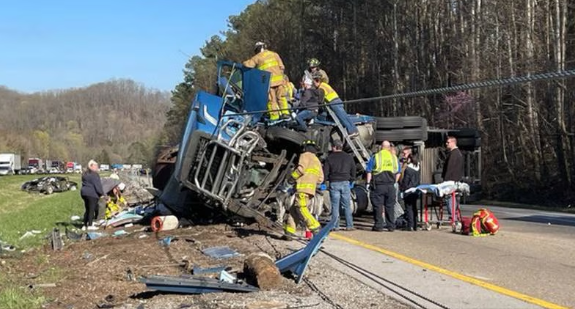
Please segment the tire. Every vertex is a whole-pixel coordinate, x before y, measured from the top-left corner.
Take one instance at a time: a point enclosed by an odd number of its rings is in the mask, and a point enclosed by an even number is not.
[[[427,131],[425,127],[420,129],[405,129],[382,131],[376,131],[376,142],[381,142],[387,140],[393,142],[400,142],[408,140],[420,140],[424,141],[427,140]]]
[[[461,148],[469,149],[473,149],[481,146],[481,140],[480,138],[468,137],[464,137],[462,138],[458,138],[457,141],[457,146]]]
[[[477,129],[471,128],[463,128],[455,130],[449,132],[448,134],[453,136],[459,139],[466,138],[478,138],[480,137],[480,133]]]
[[[403,122],[398,118],[388,117],[390,118],[384,117],[376,117],[376,128],[379,129],[399,129],[403,128]]]
[[[377,125],[377,129],[392,129],[413,128],[417,128],[421,127],[426,126],[426,122],[424,118],[417,116],[408,116],[404,117],[376,117]]]
[[[286,128],[280,127],[269,127],[266,132],[266,138],[267,138],[273,141],[288,141],[295,144],[299,146],[306,140],[306,136],[301,133]]]
[[[365,212],[367,209],[369,205],[369,200],[368,193],[367,189],[363,186],[357,185],[352,190],[355,202],[352,202],[356,204],[354,215],[359,215]]]
[[[48,185],[50,186],[47,186],[45,193],[47,195],[51,195],[54,191],[54,189],[52,185]]]
[[[427,122],[425,118],[417,116],[410,116],[406,117],[402,117],[403,121],[404,128],[416,128],[423,127],[427,126]]]

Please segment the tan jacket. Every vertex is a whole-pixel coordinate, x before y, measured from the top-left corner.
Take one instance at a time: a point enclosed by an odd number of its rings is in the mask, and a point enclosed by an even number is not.
[[[285,67],[282,60],[278,54],[272,51],[264,50],[251,58],[243,62],[243,65],[249,68],[256,68],[260,70],[266,71],[271,73],[270,87],[275,87],[279,86],[284,85],[284,71]]]
[[[303,152],[300,156],[297,168],[292,172],[292,176],[296,181],[296,192],[306,193],[313,196],[315,195],[317,185],[323,183],[324,179],[323,169],[319,160],[316,155],[310,152]]]

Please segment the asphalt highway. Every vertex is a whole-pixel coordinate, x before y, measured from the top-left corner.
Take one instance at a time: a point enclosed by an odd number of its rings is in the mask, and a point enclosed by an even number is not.
[[[501,228],[497,235],[484,237],[465,236],[453,233],[450,227],[444,226],[427,231],[407,232],[403,231],[387,232],[370,232],[372,219],[368,216],[356,218],[356,231],[334,233],[332,245],[332,249],[343,254],[347,254],[346,259],[362,261],[366,254],[370,256],[367,260],[391,260],[405,267],[404,263],[415,265],[419,271],[409,275],[410,279],[399,279],[406,285],[416,287],[421,285],[421,280],[435,280],[441,282],[456,280],[452,285],[458,287],[469,285],[480,286],[483,292],[474,290],[466,292],[450,287],[439,290],[421,290],[440,296],[448,307],[488,308],[524,308],[540,307],[555,308],[554,304],[575,309],[575,215],[526,209],[495,207],[489,207],[499,220]],[[470,293],[480,294],[487,291],[494,297],[504,296],[488,306],[462,302],[461,294]],[[424,278],[419,262],[435,266],[439,269],[447,271],[437,278]],[[480,206],[474,205],[463,205],[462,210],[464,216],[469,216]],[[345,246],[363,250],[361,257],[344,251]],[[403,261],[397,261],[396,257],[385,255],[387,250],[393,255],[397,254]],[[381,248],[380,252],[376,252],[374,248]],[[521,301],[515,304],[511,299]],[[462,281],[456,277],[463,277]]]

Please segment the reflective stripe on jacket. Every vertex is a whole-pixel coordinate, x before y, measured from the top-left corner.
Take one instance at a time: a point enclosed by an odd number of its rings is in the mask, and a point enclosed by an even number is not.
[[[319,89],[322,89],[324,92],[324,100],[328,103],[340,97],[338,95],[335,91],[329,84],[321,82],[319,86]]]
[[[310,152],[303,152],[300,156],[297,168],[292,172],[292,176],[296,181],[296,192],[306,193],[313,196],[315,195],[317,184],[323,183],[324,177],[322,167],[320,162],[316,155]]]
[[[266,50],[253,56],[251,59],[244,61],[244,66],[257,69],[266,71],[271,73],[270,87],[275,87],[280,86],[284,84],[284,65],[279,55],[272,51]]]

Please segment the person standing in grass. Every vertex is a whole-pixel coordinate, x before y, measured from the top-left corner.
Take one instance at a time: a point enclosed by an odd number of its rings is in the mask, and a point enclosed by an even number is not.
[[[100,177],[98,173],[99,169],[98,163],[94,160],[90,160],[87,169],[82,175],[82,181],[81,196],[84,202],[85,211],[82,230],[96,230],[98,229],[93,223],[98,207],[98,203],[99,199],[105,196]]]

